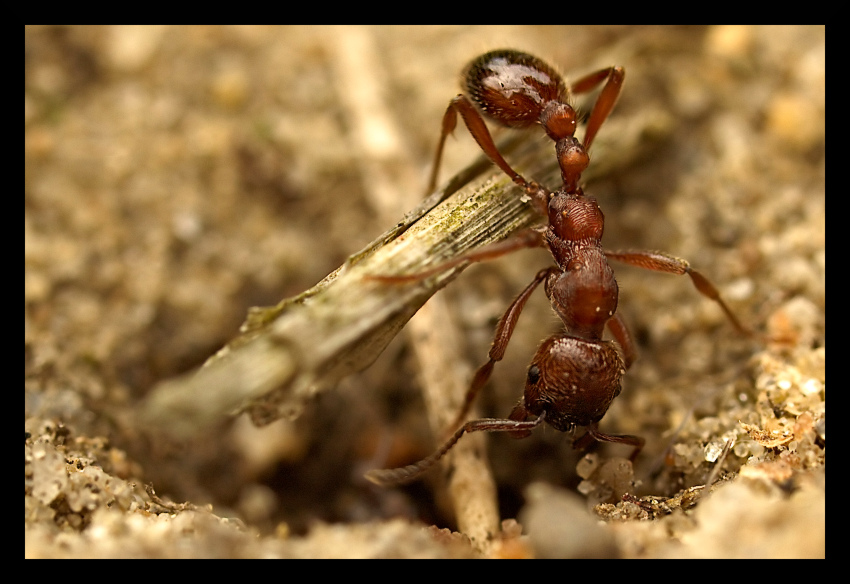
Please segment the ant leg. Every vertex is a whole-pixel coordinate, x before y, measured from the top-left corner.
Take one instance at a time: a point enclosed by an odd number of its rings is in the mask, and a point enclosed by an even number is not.
[[[470,421],[466,423],[453,434],[439,449],[426,458],[418,462],[407,466],[394,469],[376,469],[369,471],[364,475],[366,479],[380,486],[389,486],[403,484],[410,482],[428,470],[446,454],[458,441],[464,434],[479,431],[491,432],[508,431],[529,431],[541,423],[545,419],[542,413],[538,418],[532,421],[518,421],[507,419],[498,419],[488,418]]]
[[[637,356],[637,349],[632,336],[625,322],[619,314],[615,313],[607,322],[607,325],[622,350],[625,367],[628,370],[634,362]]]
[[[588,150],[598,131],[613,109],[621,91],[626,71],[621,67],[609,67],[588,75],[576,81],[572,86],[573,93],[579,94],[587,92],[595,88],[598,84],[607,79],[606,83],[596,101],[588,119],[583,146]]]
[[[442,122],[442,129],[440,138],[438,143],[426,194],[430,194],[435,189],[445,143],[447,136],[453,132],[456,126],[457,117],[451,103],[444,115]]]
[[[524,396],[512,410],[508,417],[509,420],[523,421],[527,420],[530,414],[526,408]],[[516,439],[521,439],[530,436],[531,432],[530,430],[520,430],[516,431],[510,432],[509,436]]]
[[[635,447],[629,458],[633,463],[645,445],[644,438],[632,435],[617,435],[601,433],[598,429],[598,423],[592,423],[587,428],[587,433],[573,443],[574,448],[579,449],[587,448],[590,444],[590,438],[600,442],[605,442],[626,444]]]
[[[532,228],[523,230],[504,240],[487,245],[454,258],[446,262],[425,270],[411,274],[389,275],[367,275],[366,278],[392,284],[400,284],[418,281],[454,267],[465,262],[475,262],[486,261],[497,258],[520,249],[542,246],[544,241],[540,230]]]
[[[699,272],[691,268],[686,260],[655,251],[606,251],[605,254],[607,258],[622,262],[630,265],[654,271],[679,275],[685,274],[689,275],[696,289],[703,295],[716,302],[736,329],[742,334],[752,338],[755,334],[741,323],[724,301],[716,287],[704,276]]]
[[[441,161],[443,147],[447,135],[453,131],[456,126],[457,113],[460,113],[467,128],[482,150],[490,159],[494,163],[518,185],[524,189],[528,195],[544,199],[548,206],[548,192],[544,198],[540,187],[536,182],[528,181],[511,168],[499,152],[483,119],[473,104],[464,95],[459,95],[452,99],[444,115],[441,138],[438,145],[434,168],[432,172],[430,190],[434,188],[436,182],[438,167]]]
[[[462,406],[454,421],[449,428],[455,428],[463,422],[479,390],[484,386],[491,376],[495,363],[503,358],[508,344],[525,304],[530,296],[540,283],[547,279],[550,274],[559,272],[559,268],[551,267],[538,272],[534,279],[514,300],[498,322],[492,344],[489,353],[489,360],[477,370],[467,392]]]

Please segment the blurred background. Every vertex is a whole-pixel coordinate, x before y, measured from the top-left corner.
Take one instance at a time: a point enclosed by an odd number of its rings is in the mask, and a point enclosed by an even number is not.
[[[660,249],[687,259],[715,282],[745,323],[792,335],[789,351],[823,347],[825,308],[825,28],[821,27],[454,27],[34,26],[25,28],[25,425],[35,436],[60,419],[71,435],[101,440],[122,457],[114,473],[153,485],[174,500],[213,505],[220,516],[230,514],[267,533],[284,523],[297,535],[317,521],[354,522],[404,515],[451,528],[453,520],[425,481],[400,490],[377,490],[360,479],[369,465],[411,462],[435,446],[422,410],[408,338],[401,334],[372,367],[323,395],[302,418],[257,430],[244,419],[230,420],[191,443],[172,444],[152,439],[133,427],[133,408],[157,382],[196,368],[237,333],[249,307],[274,304],[311,286],[388,228],[422,197],[445,106],[459,90],[459,73],[470,59],[492,48],[513,47],[540,56],[572,78],[615,63],[627,69],[626,83],[617,108],[599,134],[613,150],[630,124],[650,121],[648,135],[629,162],[602,172],[588,187],[606,214],[606,248]],[[685,279],[617,267],[621,311],[633,329],[641,355],[602,429],[647,436],[647,460],[664,452],[663,434],[746,364],[755,351]],[[495,323],[512,299],[551,258],[533,249],[470,269],[445,290],[468,351],[458,357],[471,371],[485,361]],[[504,517],[513,517],[523,504],[522,488],[536,478],[574,490],[577,455],[564,435],[548,430],[522,442],[494,436],[489,447]],[[527,307],[506,357],[480,399],[484,414],[503,418],[521,394],[527,365],[539,341],[558,329],[543,293]],[[461,126],[447,144],[441,175],[443,181],[481,155]],[[688,476],[645,487],[654,491],[690,487]],[[397,205],[396,218],[376,196]]]

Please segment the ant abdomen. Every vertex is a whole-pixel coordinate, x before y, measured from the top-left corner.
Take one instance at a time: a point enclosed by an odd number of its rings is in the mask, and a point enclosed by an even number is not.
[[[569,92],[561,76],[550,66],[536,57],[519,51],[502,49],[489,52],[479,57],[470,63],[464,73],[467,91],[471,99],[492,119],[508,127],[523,128],[538,122],[544,106],[551,102],[564,102],[569,97]]]

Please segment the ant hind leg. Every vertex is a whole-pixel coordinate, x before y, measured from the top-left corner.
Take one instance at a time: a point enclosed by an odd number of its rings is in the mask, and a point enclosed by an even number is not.
[[[481,115],[468,98],[460,94],[452,99],[443,117],[441,134],[429,183],[429,193],[433,190],[436,185],[437,177],[446,138],[456,127],[457,114],[460,114],[468,130],[487,157],[530,196],[534,197],[537,205],[544,209],[548,207],[548,191],[535,182],[527,180],[510,166],[500,153]]]
[[[598,84],[607,79],[605,84],[595,103],[588,119],[585,133],[584,144],[585,149],[589,149],[598,131],[613,109],[621,91],[626,71],[621,67],[609,67],[588,75],[576,81],[572,87],[573,92],[577,94],[585,93],[595,88]]]

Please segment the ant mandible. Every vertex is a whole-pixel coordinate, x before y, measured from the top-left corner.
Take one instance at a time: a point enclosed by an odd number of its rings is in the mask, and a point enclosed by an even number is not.
[[[713,284],[683,260],[661,252],[641,251],[605,251],[602,246],[604,218],[595,198],[585,195],[578,181],[591,160],[587,150],[618,99],[626,73],[622,67],[608,67],[581,78],[572,85],[572,94],[587,93],[605,82],[587,120],[583,144],[575,136],[578,114],[568,102],[571,93],[560,75],[540,58],[514,50],[495,50],[478,57],[467,66],[464,75],[468,97],[462,94],[452,99],[444,115],[430,183],[434,188],[446,138],[455,129],[458,113],[485,154],[526,193],[548,221],[548,226],[523,231],[504,241],[492,244],[426,271],[411,275],[374,277],[389,283],[415,281],[462,263],[491,259],[518,249],[541,246],[549,249],[557,265],[539,271],[531,283],[515,298],[498,323],[488,360],[475,374],[453,427],[458,429],[436,452],[417,463],[396,469],[372,470],[365,475],[371,481],[384,486],[409,482],[433,466],[466,432],[507,432],[515,438],[526,438],[543,421],[563,432],[586,426],[586,434],[574,441],[574,448],[585,448],[594,441],[622,443],[633,447],[630,459],[634,461],[646,442],[639,436],[601,433],[597,425],[621,390],[620,380],[635,359],[636,351],[629,331],[617,312],[618,286],[608,259],[655,271],[681,275],[688,274],[698,291],[718,304],[738,331],[750,335],[726,305]],[[554,311],[562,321],[565,330],[544,340],[529,366],[523,397],[505,420],[488,418],[463,422],[478,391],[487,383],[496,362],[501,361],[525,303],[541,282]],[[553,193],[515,172],[498,151],[480,113],[510,128],[523,128],[539,123],[553,142],[564,185]],[[606,324],[620,348],[601,338]]]

